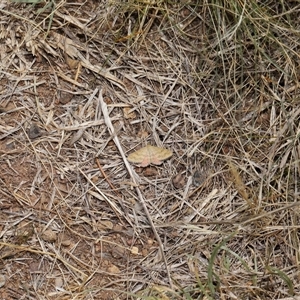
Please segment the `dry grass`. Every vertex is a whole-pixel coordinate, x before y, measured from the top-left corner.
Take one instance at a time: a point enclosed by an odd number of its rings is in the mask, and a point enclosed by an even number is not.
[[[1,105],[0,136],[1,170],[1,232],[0,252],[2,264],[0,279],[2,299],[299,299],[299,162],[300,69],[299,24],[300,5],[298,1],[185,1],[141,0],[119,1],[20,1],[9,2],[0,0]],[[128,154],[148,144],[171,149],[174,155],[160,166],[138,167],[127,163]]]

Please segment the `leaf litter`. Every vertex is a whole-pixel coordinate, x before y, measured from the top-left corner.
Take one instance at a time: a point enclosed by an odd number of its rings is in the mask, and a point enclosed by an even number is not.
[[[0,36],[4,42],[0,44],[1,63],[1,108],[12,106],[12,110],[1,109],[0,127],[1,170],[1,255],[7,265],[5,282],[0,292],[0,298],[22,298],[22,294],[35,299],[64,299],[70,297],[81,299],[143,299],[155,297],[161,299],[237,298],[286,299],[300,293],[298,278],[299,239],[297,235],[298,223],[299,160],[300,150],[298,135],[299,95],[299,50],[299,8],[290,1],[272,1],[263,7],[253,1],[240,2],[227,1],[225,5],[211,5],[210,0],[202,5],[185,0],[174,5],[171,1],[128,1],[84,1],[76,4],[58,0],[54,11],[40,11],[37,6],[0,1],[1,13]],[[124,154],[135,145],[144,143],[147,138],[147,143],[167,145],[176,155],[167,168],[156,168],[155,176],[137,175]],[[31,123],[37,123],[47,135],[31,141],[24,133]],[[161,164],[166,158],[148,152],[133,164]],[[34,234],[19,240],[15,233],[29,224],[34,228]],[[67,91],[73,96],[65,101],[57,101],[59,89]],[[42,239],[41,234],[45,229],[54,232],[58,237]],[[96,97],[101,86],[107,107]],[[55,288],[55,279],[64,278],[59,290]],[[94,162],[97,156],[101,160],[102,173]],[[209,172],[202,172],[203,163],[209,161]],[[112,256],[116,248],[123,250],[118,258]],[[36,263],[36,272],[29,272],[32,261]],[[108,229],[102,226],[103,222],[112,222]],[[155,284],[163,287],[155,292]],[[184,172],[180,171],[179,165],[184,165]],[[9,258],[5,253],[11,248]],[[12,152],[7,145],[14,145]],[[279,17],[274,20],[274,11]]]

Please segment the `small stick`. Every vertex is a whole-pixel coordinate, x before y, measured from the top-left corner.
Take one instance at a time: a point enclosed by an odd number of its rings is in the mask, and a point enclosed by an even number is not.
[[[95,158],[96,163],[102,175],[108,183],[109,185],[118,197],[119,195],[120,197],[120,194],[115,188],[107,176],[102,167],[98,158]]]
[[[103,169],[98,158],[95,158],[96,163],[99,169],[103,176],[110,186],[113,191],[114,191],[118,198],[119,203],[124,211],[126,211],[123,204],[121,195],[111,182],[106,174]],[[131,222],[125,216],[125,218],[130,225],[132,226]],[[121,223],[125,226],[124,222],[118,217]]]
[[[122,220],[120,216],[122,214],[118,212],[114,205],[97,187],[88,177],[83,171],[79,169],[80,171],[83,175],[96,189],[101,195],[108,203],[113,210],[115,214],[118,218],[120,222],[121,222],[123,226],[125,226],[123,221]]]

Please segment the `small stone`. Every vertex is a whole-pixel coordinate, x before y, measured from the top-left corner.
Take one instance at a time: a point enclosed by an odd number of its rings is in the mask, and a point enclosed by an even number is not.
[[[134,255],[138,255],[139,253],[139,248],[135,246],[134,245],[131,249],[131,253]]]
[[[180,189],[184,187],[185,185],[185,176],[182,174],[180,173],[176,175],[172,178],[172,182],[174,186],[176,189]]]
[[[195,171],[195,172],[193,176],[193,184],[197,187],[201,185],[205,180],[206,179],[204,173],[199,170]]]
[[[154,241],[153,239],[148,239],[147,242],[148,245],[151,246],[153,245]]]
[[[107,269],[109,273],[115,274],[119,274],[120,273],[120,269],[116,266],[114,265],[110,265],[112,266],[108,267],[108,269]]]
[[[101,220],[103,221],[99,221],[98,226],[99,229],[105,230],[110,229],[110,231],[113,227],[114,226],[112,222],[108,220]]]
[[[91,181],[95,184],[99,181],[99,177],[97,176],[93,176],[91,179]]]
[[[71,244],[72,243],[71,240],[62,240],[61,243],[61,245],[65,247],[69,247]]]
[[[56,241],[57,237],[57,235],[53,230],[49,229],[45,230],[41,235],[41,237],[44,241],[48,242],[52,242],[51,243]]]
[[[143,175],[146,177],[156,176],[158,173],[157,168],[153,167],[146,167],[144,171],[143,170]]]
[[[37,138],[42,136],[43,134],[41,130],[38,126],[37,124],[33,123],[32,124],[29,129],[28,132],[28,137],[32,140],[36,139]]]
[[[63,91],[61,91],[60,94],[59,101],[62,105],[66,104],[72,100],[73,96],[73,94]]]

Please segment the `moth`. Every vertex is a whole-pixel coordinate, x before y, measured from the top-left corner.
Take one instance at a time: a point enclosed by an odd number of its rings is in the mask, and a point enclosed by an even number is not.
[[[128,156],[128,161],[132,163],[139,164],[139,167],[146,167],[151,164],[157,165],[161,165],[163,161],[171,157],[173,153],[170,150],[163,148],[147,145],[147,146],[140,149],[132,153]]]

